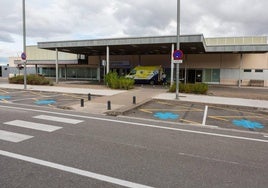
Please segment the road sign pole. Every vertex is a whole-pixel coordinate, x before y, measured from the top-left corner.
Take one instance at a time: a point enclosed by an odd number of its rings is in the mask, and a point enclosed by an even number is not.
[[[26,31],[25,16],[25,0],[22,0],[23,9],[22,13],[23,11],[23,53],[26,54]],[[24,61],[24,89],[27,89],[27,77],[26,62],[26,58]]]
[[[177,50],[180,50],[180,0],[177,0]],[[176,66],[176,99],[179,99],[179,63],[177,63]]]

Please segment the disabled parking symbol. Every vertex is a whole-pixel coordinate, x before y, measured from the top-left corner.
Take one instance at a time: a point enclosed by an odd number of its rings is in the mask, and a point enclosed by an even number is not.
[[[0,96],[0,100],[12,99],[11,98],[11,96]]]
[[[264,127],[261,123],[257,122],[249,121],[251,120],[242,119],[240,120],[233,120],[232,122],[235,126],[242,127],[250,129],[263,129]]]
[[[35,104],[40,105],[46,105],[55,104],[56,102],[57,101],[50,99],[46,99],[48,100],[39,100],[35,102]]]
[[[154,115],[154,117],[164,120],[173,119],[174,120],[179,118],[179,114],[175,114],[170,112],[156,112]]]

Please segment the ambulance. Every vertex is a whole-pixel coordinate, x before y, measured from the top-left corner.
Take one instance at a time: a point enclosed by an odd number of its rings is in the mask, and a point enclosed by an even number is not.
[[[127,78],[131,78],[135,80],[135,83],[142,84],[152,84],[150,85],[159,84],[161,81],[161,76],[163,72],[163,67],[162,69],[161,65],[157,65],[159,66],[138,66],[131,70],[131,72],[127,75],[126,76]]]

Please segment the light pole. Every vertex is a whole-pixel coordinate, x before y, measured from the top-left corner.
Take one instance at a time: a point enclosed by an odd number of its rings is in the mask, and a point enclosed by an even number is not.
[[[26,53],[26,31],[25,16],[25,0],[22,0],[23,12],[23,53],[27,54]],[[27,77],[26,64],[26,60],[27,62],[26,58],[24,61],[23,59],[24,65],[24,89],[27,89]]]
[[[177,0],[177,50],[180,50],[180,0]],[[179,99],[179,63],[176,63],[176,99]]]

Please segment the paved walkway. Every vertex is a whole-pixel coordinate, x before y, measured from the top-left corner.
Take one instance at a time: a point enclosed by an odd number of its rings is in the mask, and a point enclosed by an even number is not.
[[[174,93],[168,93],[166,88],[162,88],[150,86],[142,87],[137,87],[134,89],[126,91],[120,90],[112,90],[102,85],[93,85],[95,86],[87,85],[83,85],[65,84],[67,85],[47,86],[36,86],[28,85],[26,90],[33,90],[55,92],[83,94],[98,95],[102,97],[96,97],[90,101],[85,101],[84,107],[80,107],[80,104],[75,105],[71,106],[74,110],[98,114],[103,114],[108,112],[111,115],[117,115],[122,113],[127,110],[131,109],[143,104],[147,101],[154,99],[173,100],[177,100]],[[244,99],[238,98],[218,97],[214,96],[200,95],[180,94],[179,100],[184,101],[195,102],[208,103],[230,105],[235,105],[240,106],[261,108],[267,110],[268,110],[268,100],[262,100]],[[11,84],[4,83],[0,84],[0,88],[18,89],[22,89],[25,87],[23,85]],[[111,103],[111,110],[107,110],[107,103],[109,100]],[[133,104],[133,99],[134,95],[136,98],[136,104]]]
[[[198,102],[212,104],[234,105],[237,106],[252,107],[268,109],[268,101],[266,100],[258,100],[250,99],[234,98],[222,97],[214,96],[200,95],[184,94],[180,94],[179,100],[183,101],[194,102]],[[158,99],[171,100],[175,100],[175,94],[169,93],[163,93],[153,98]]]

